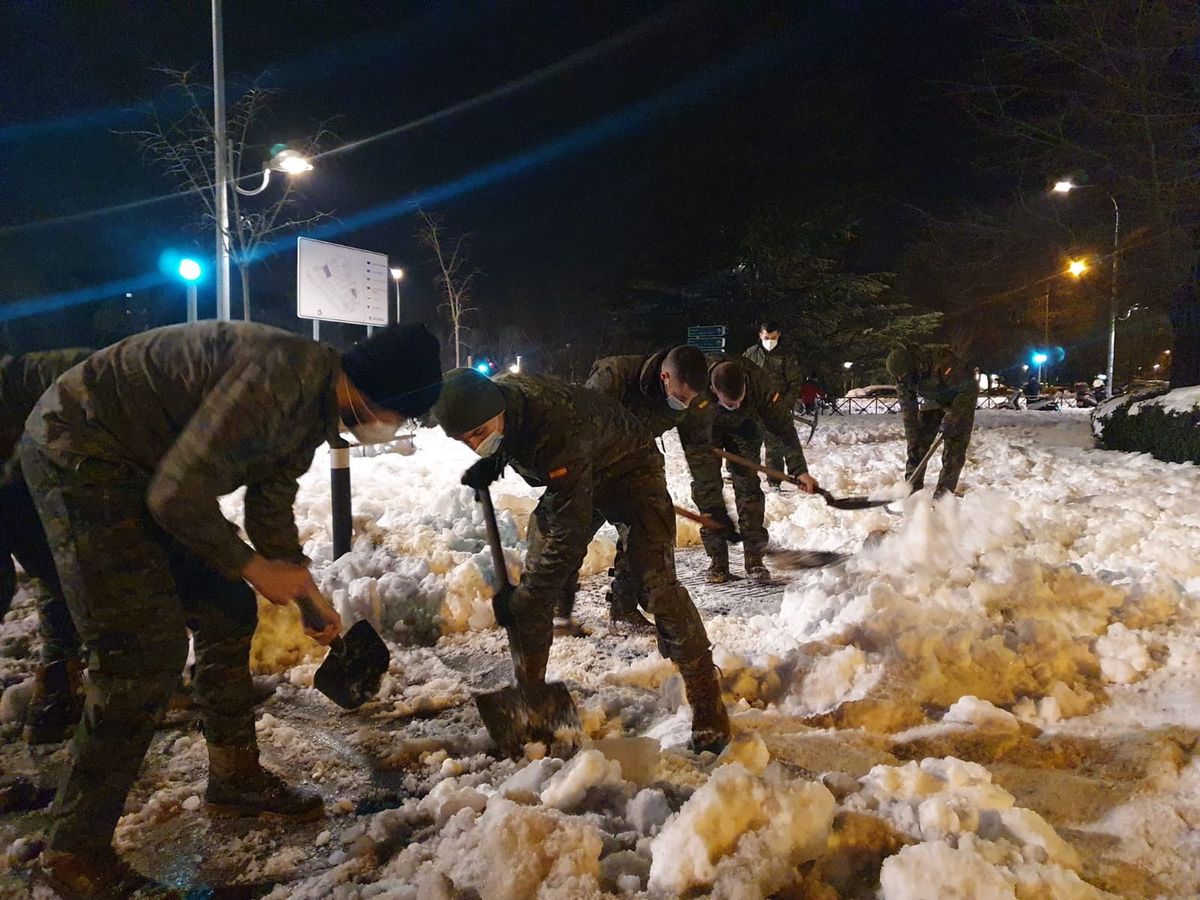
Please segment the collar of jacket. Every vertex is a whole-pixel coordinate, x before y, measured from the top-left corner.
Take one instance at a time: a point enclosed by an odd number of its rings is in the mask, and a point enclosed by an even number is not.
[[[649,399],[665,401],[666,396],[661,379],[661,367],[669,350],[664,349],[658,351],[647,358],[641,368],[639,376],[639,388],[641,393]]]

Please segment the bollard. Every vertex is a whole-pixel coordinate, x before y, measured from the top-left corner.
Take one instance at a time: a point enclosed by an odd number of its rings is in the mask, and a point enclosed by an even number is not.
[[[330,468],[333,556],[336,560],[351,550],[352,526],[349,444],[340,437],[330,440]]]

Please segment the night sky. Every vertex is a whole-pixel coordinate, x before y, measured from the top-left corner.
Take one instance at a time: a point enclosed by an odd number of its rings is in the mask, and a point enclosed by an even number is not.
[[[614,292],[635,277],[684,277],[702,270],[725,221],[786,190],[818,206],[843,202],[861,224],[863,237],[855,264],[865,270],[891,268],[919,225],[911,206],[943,213],[965,193],[990,189],[969,166],[971,133],[950,98],[979,44],[957,4],[932,2],[726,3],[396,3],[227,0],[225,38],[230,97],[253,79],[280,92],[264,144],[298,137],[325,121],[336,136],[304,187],[311,208],[334,212],[339,222],[320,236],[387,254],[414,275],[406,286],[413,316],[432,316],[432,270],[414,238],[415,217],[387,211],[417,193],[452,227],[475,235],[473,260],[483,271],[476,299],[489,321],[502,320],[505,305],[520,295],[537,308],[574,283]],[[135,140],[118,132],[144,125],[143,103],[161,98],[166,81],[156,68],[195,69],[199,81],[211,79],[209,4],[192,3],[7,3],[0,13],[6,60],[0,98],[0,305],[113,284],[152,273],[164,248],[211,247],[211,233],[191,226],[190,207],[177,199],[54,225],[37,223],[164,194],[171,184],[139,156]],[[280,306],[293,303],[294,235],[254,274],[256,291]],[[355,147],[337,149],[452,106],[553,65],[545,76],[457,114]],[[6,326],[9,343],[43,343],[61,334],[62,312],[50,332],[18,318]],[[147,289],[164,304],[183,303],[174,285]]]

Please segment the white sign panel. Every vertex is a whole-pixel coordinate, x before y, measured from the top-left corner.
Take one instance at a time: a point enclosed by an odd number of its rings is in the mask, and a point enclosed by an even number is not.
[[[386,255],[307,238],[298,238],[297,298],[297,316],[303,318],[372,326],[386,326],[388,322],[389,294],[389,269]]]

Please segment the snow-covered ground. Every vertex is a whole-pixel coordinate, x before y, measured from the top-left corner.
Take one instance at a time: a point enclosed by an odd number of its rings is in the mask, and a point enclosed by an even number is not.
[[[181,883],[278,882],[271,897],[505,898],[693,895],[924,898],[1187,896],[1200,894],[1200,555],[1200,482],[1196,468],[1093,449],[1084,412],[980,413],[959,496],[933,504],[925,493],[883,510],[841,512],[790,490],[766,500],[772,538],[777,546],[852,553],[831,568],[776,573],[781,586],[767,591],[740,581],[714,589],[687,578],[714,641],[737,737],[722,759],[686,752],[689,716],[673,666],[656,656],[653,639],[608,629],[602,597],[613,537],[602,532],[588,553],[580,610],[595,634],[554,642],[550,674],[568,681],[579,703],[589,745],[565,764],[531,746],[524,761],[495,760],[468,693],[506,677],[505,645],[487,604],[495,583],[479,511],[457,477],[474,456],[434,431],[417,433],[417,453],[353,460],[356,552],[331,564],[328,542],[328,471],[321,456],[303,482],[296,510],[319,581],[349,620],[367,617],[394,643],[392,668],[378,701],[353,714],[341,712],[310,688],[317,655],[291,609],[263,608],[253,665],[281,682],[259,721],[267,761],[320,787],[328,799],[326,821],[298,828],[210,820],[202,807],[204,743],[192,730],[164,729],[118,831],[118,843],[141,868]],[[895,495],[904,445],[897,415],[824,421],[807,453],[814,474],[835,494]],[[30,665],[32,619],[21,601],[0,630],[1,719],[12,721]],[[511,475],[493,489],[512,576],[519,574],[525,525],[537,494]],[[12,844],[10,884],[19,884],[24,839],[44,823],[39,814],[0,817],[0,840]],[[35,760],[17,745],[8,724],[0,765],[13,770],[61,769],[63,750]],[[683,574],[703,567],[695,527],[681,520],[679,564]],[[677,503],[691,504],[678,443],[667,438],[668,473]]]

